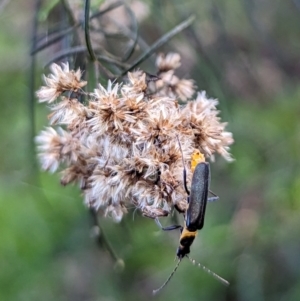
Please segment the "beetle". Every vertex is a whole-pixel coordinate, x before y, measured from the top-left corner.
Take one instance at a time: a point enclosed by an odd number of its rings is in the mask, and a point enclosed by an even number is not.
[[[180,228],[181,233],[179,241],[179,245],[177,249],[176,256],[178,260],[177,264],[165,283],[159,288],[153,291],[153,294],[158,293],[170,280],[176,271],[183,258],[186,257],[194,264],[196,264],[224,284],[229,286],[229,282],[213,272],[201,264],[190,258],[188,254],[190,253],[190,248],[197,234],[197,231],[202,229],[204,225],[204,221],[207,201],[213,201],[219,198],[209,190],[210,176],[210,170],[209,163],[205,161],[204,155],[199,150],[195,150],[192,155],[191,162],[191,169],[193,174],[190,191],[187,187],[186,174],[186,169],[184,163],[183,154],[178,136],[177,138],[182,155],[183,167],[183,182],[185,190],[187,193],[187,199],[188,207],[185,216],[185,223],[184,227],[178,225],[174,225],[166,227],[162,227],[157,217],[155,221],[163,230],[167,231]],[[209,198],[208,196],[208,192],[212,193],[214,196]]]
[[[202,229],[204,225],[204,221],[207,201],[208,199],[208,192],[210,177],[210,172],[209,163],[204,161],[204,156],[197,150],[192,154],[191,167],[193,174],[191,185],[191,190],[189,191],[186,184],[186,170],[184,166],[184,183],[185,189],[188,195],[187,200],[188,204],[188,208],[186,212],[185,221],[185,226],[181,230],[181,234],[179,242],[179,246],[177,250],[177,258],[181,260],[185,256],[190,253],[190,248],[197,234],[197,231]]]

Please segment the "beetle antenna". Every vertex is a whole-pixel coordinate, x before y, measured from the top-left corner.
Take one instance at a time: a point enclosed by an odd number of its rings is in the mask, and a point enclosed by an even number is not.
[[[187,187],[186,174],[186,170],[185,166],[183,153],[180,141],[178,135],[176,135],[176,137],[178,141],[179,146],[181,153],[182,157],[183,171],[183,177],[184,187],[188,195],[190,195],[190,193]]]
[[[191,258],[187,255],[186,256],[192,263],[192,264],[201,268],[216,279],[223,284],[227,286],[231,284],[226,280],[209,269],[200,263],[195,261],[195,260]]]
[[[176,135],[176,136],[179,146],[180,152],[181,150],[182,160],[183,166],[185,166],[183,157],[183,153],[180,141],[178,135]]]
[[[168,278],[163,284],[162,286],[155,290],[153,290],[153,295],[157,294],[158,292],[166,286],[173,276],[179,266],[181,262],[181,259],[179,259],[174,269]]]

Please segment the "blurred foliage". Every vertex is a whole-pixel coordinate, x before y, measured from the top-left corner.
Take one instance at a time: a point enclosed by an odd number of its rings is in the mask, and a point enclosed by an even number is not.
[[[300,300],[300,241],[297,234],[300,224],[300,143],[299,62],[300,0],[280,0],[175,1],[144,1],[148,6],[150,14],[139,23],[139,34],[149,46],[165,33],[184,20],[192,13],[197,16],[194,24],[171,40],[157,51],[178,51],[182,56],[181,75],[194,78],[200,89],[206,90],[208,95],[219,99],[222,119],[227,121],[236,141],[231,150],[236,161],[229,165],[219,158],[212,165],[212,190],[220,196],[220,201],[208,205],[206,224],[192,247],[191,256],[228,280],[232,284],[227,288],[201,270],[192,266],[188,260],[184,260],[171,282],[155,299],[164,300]],[[160,231],[152,220],[141,217],[138,212],[130,212],[119,225],[108,220],[99,221],[116,253],[125,261],[125,267],[121,272],[105,248],[99,248],[91,234],[91,220],[76,187],[61,188],[58,176],[41,173],[34,169],[30,113],[29,53],[31,29],[35,13],[35,1],[10,1],[0,12],[1,31],[0,36],[1,135],[0,194],[0,300],[144,300],[150,298],[152,290],[160,286],[172,270],[179,234],[175,231],[168,233]],[[42,68],[55,50],[63,48],[64,41],[37,55],[36,90],[41,83]],[[49,21],[42,24],[40,35],[46,37],[48,31],[61,22],[62,15],[57,8],[49,9]],[[39,131],[46,123],[47,109],[42,105],[35,105],[35,132]],[[141,66],[151,73],[154,69],[153,60],[149,59]],[[172,220],[161,220],[165,224],[171,224]]]

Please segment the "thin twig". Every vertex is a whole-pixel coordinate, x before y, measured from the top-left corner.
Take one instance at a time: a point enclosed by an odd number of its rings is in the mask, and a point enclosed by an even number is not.
[[[35,78],[36,60],[35,56],[31,56],[30,59],[29,89],[28,102],[29,112],[28,117],[29,115],[29,120],[30,132],[28,142],[29,140],[29,151],[31,158],[30,157],[31,167],[31,171],[34,175],[37,170],[37,164],[35,154],[35,147],[34,143],[35,131],[35,92],[34,94],[35,88]],[[32,32],[31,36],[32,46],[34,48],[36,43],[36,39],[38,24],[38,13],[41,6],[41,0],[36,0],[32,28]]]
[[[90,0],[85,0],[84,15],[84,26],[85,40],[87,49],[92,61],[97,61],[94,51],[92,47],[90,36],[89,21],[90,23]]]
[[[95,231],[94,232],[96,239],[97,243],[101,246],[104,245],[111,256],[117,263],[120,259],[117,255],[107,239],[102,228],[101,228],[100,224],[98,220],[97,213],[94,209],[90,209],[91,216],[93,225]]]
[[[83,22],[76,22],[78,23],[74,23],[71,27],[64,29],[61,32],[60,29],[55,29],[51,31],[48,33],[46,42],[42,44],[31,50],[31,55],[36,53],[44,49],[57,42],[61,39],[65,37],[66,35],[70,34],[79,27],[83,25]],[[90,19],[93,19],[110,11],[122,5],[124,3],[120,2],[116,2],[111,5],[105,9],[98,12],[92,15],[91,15]],[[68,12],[68,6],[66,5],[65,7]],[[71,20],[75,19],[71,16],[70,16]],[[40,39],[44,39],[45,37],[44,36]],[[70,15],[71,15],[69,11],[68,15]]]
[[[44,66],[45,67],[49,66],[52,63],[74,54],[83,53],[87,52],[87,50],[86,46],[78,46],[70,48],[69,48],[56,53]],[[102,61],[116,65],[123,69],[128,68],[129,64],[124,63],[114,58],[109,57],[104,55],[98,55],[97,52],[101,49],[95,48],[97,60]]]
[[[128,5],[125,4],[125,9],[127,9],[131,18],[133,21],[133,27],[134,29],[130,31],[134,32],[134,36],[133,41],[131,46],[129,46],[122,60],[122,61],[126,62],[131,56],[134,52],[135,48],[137,44],[138,36],[138,24],[135,15]]]
[[[192,24],[192,23],[195,19],[195,16],[191,16],[185,21],[176,26],[176,27],[164,35],[159,39],[151,45],[151,47],[136,60],[131,66],[131,67],[126,70],[122,73],[122,76],[135,68],[149,57],[159,48],[163,45],[180,32]]]

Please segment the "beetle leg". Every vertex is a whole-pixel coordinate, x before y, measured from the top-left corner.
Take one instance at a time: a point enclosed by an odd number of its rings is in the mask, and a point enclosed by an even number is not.
[[[166,231],[170,231],[176,229],[182,228],[182,226],[180,225],[173,225],[165,227],[162,226],[158,218],[155,218],[155,221],[158,226],[163,230]]]

